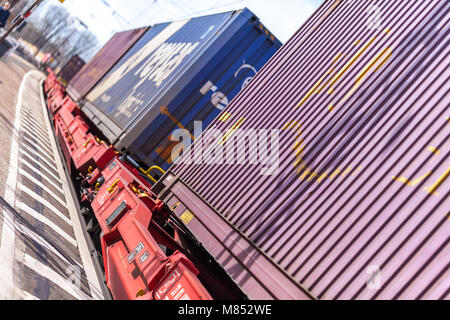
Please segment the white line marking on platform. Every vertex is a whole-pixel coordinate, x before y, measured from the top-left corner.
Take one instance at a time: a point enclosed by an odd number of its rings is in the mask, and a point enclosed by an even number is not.
[[[42,125],[41,120],[43,123],[43,118],[39,119],[37,115],[34,113],[36,112],[25,108],[22,111],[24,115],[25,115],[29,118],[23,118],[23,120],[29,120],[29,119],[33,121],[37,124],[41,126]],[[41,127],[43,128],[43,132],[45,133],[45,128]]]
[[[51,154],[53,153],[51,149],[50,151],[50,147],[46,146],[43,142],[38,139],[36,139],[37,141],[37,143],[33,141],[29,138],[26,136],[22,136],[23,139],[32,145],[36,146],[40,151],[47,154]],[[53,157],[52,157],[53,159],[55,158]]]
[[[50,145],[50,144],[49,140],[37,132],[32,132],[30,128],[22,126],[21,129],[21,131],[26,133],[32,137],[36,139],[42,143]]]
[[[46,164],[51,168],[55,168],[56,167],[55,163],[51,163],[40,155],[39,153],[31,149],[27,146],[22,144],[21,146],[21,150],[20,151],[28,156],[28,157],[33,158],[33,154],[34,155],[38,156],[41,161]],[[23,151],[26,150],[26,152]]]
[[[33,124],[27,121],[24,121],[24,119],[21,119],[21,130],[27,130],[30,132],[31,132],[35,133],[36,137],[38,137],[42,140],[47,142],[49,145],[49,141],[47,137],[46,136],[46,132],[41,129],[35,128],[37,127]]]
[[[60,235],[75,247],[77,247],[77,243],[75,239],[74,239],[58,226],[50,220],[43,215],[39,213],[24,203],[17,201],[16,202],[17,207],[25,212],[37,220],[38,220],[46,225]]]
[[[22,158],[20,160],[21,163],[44,179],[50,184],[54,186],[55,188],[60,189],[61,189],[60,181],[59,178],[58,178],[49,172],[47,171],[48,174],[44,173],[45,172],[40,171],[34,166],[27,161]],[[51,176],[57,183],[56,183],[52,180],[50,180],[49,176]],[[58,183],[60,184],[58,186],[57,182]]]
[[[56,180],[57,182],[61,183],[61,179],[54,174],[48,169],[41,164],[43,163],[39,163],[36,159],[25,153],[22,153],[22,155],[27,155],[29,159],[31,159],[32,162],[39,166],[41,171],[44,170],[48,176],[50,176]],[[30,167],[31,166],[37,170],[39,170],[29,162],[22,157],[21,156],[20,161]]]
[[[19,171],[20,175],[21,175],[32,181],[33,183],[41,188],[49,194],[63,206],[65,207],[67,206],[66,201],[61,198],[61,197],[57,195],[40,181],[38,180],[33,176],[24,170],[20,168],[19,167]]]
[[[75,298],[81,300],[90,300],[92,299],[83,292],[67,279],[63,277],[58,273],[52,269],[31,256],[27,254],[25,254],[22,262],[26,266],[40,275],[48,279]]]
[[[28,237],[36,242],[44,248],[46,249],[62,260],[68,264],[66,265],[72,265],[60,252],[56,250],[56,248],[52,245],[45,239],[28,228],[26,226],[18,224],[17,226],[17,230],[23,235]],[[74,259],[73,259],[77,266],[81,268],[83,267]]]
[[[23,117],[21,118],[22,126],[25,125],[39,131],[44,137],[46,133],[46,131],[42,126],[38,124],[36,120],[29,118],[23,118]],[[28,115],[25,116],[29,117]]]
[[[20,183],[17,183],[17,187],[21,190],[26,193],[31,197],[49,209],[58,216],[70,226],[72,226],[72,221],[57,209],[50,203],[45,199],[27,187]]]
[[[21,119],[23,122],[27,122],[27,124],[30,124],[37,128],[39,128],[42,132],[44,134],[46,133],[46,129],[44,126],[44,121],[42,117],[42,119],[38,119],[34,114],[33,112],[29,111],[23,112],[22,110],[22,115]]]
[[[4,299],[14,299],[14,291],[13,269],[15,254],[15,225],[13,213],[3,207],[3,218],[2,235],[0,245],[0,283],[2,284],[0,287],[0,297]],[[16,108],[13,131],[11,141],[10,156],[10,160],[4,198],[7,203],[13,207],[15,206],[15,194],[17,178],[18,160],[18,138],[20,127],[20,113],[23,101],[23,93],[27,79],[35,72],[34,70],[27,73],[24,77],[20,86],[18,94]]]

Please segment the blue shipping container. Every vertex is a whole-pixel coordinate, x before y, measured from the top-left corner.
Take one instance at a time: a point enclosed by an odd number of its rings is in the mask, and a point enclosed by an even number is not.
[[[83,106],[84,111],[115,146],[119,150],[127,152],[148,166],[157,165],[166,170],[173,163],[172,150],[180,142],[172,141],[172,133],[177,129],[188,130],[193,140],[201,130],[197,127],[194,133],[194,122],[201,121],[201,128],[205,129],[275,53],[281,47],[281,43],[261,24],[256,16],[248,8],[237,11],[229,12],[152,26],[141,38],[89,93]]]

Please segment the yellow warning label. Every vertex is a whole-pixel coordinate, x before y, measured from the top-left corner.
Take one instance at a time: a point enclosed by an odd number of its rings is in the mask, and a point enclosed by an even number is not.
[[[195,216],[188,210],[186,210],[180,217],[180,218],[184,223],[185,224],[187,225]]]

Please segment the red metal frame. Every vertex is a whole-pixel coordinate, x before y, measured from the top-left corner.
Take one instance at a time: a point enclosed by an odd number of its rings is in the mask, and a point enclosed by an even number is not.
[[[187,257],[179,239],[176,228],[170,228],[169,233],[162,227],[168,225],[171,213],[168,207],[151,192],[151,186],[138,170],[118,157],[118,152],[92,134],[78,105],[67,96],[64,89],[50,71],[43,87],[47,94],[47,104],[54,121],[56,135],[63,152],[68,169],[72,174],[73,168],[83,178],[87,186],[83,201],[88,201],[101,229],[100,240],[107,284],[114,298],[119,299],[160,300],[213,299],[198,278],[199,271]]]

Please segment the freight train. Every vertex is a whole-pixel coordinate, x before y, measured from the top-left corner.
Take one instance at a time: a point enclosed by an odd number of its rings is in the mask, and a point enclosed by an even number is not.
[[[172,148],[170,138],[175,130],[189,130],[196,120],[202,120],[204,125],[209,124],[282,45],[259,21],[251,11],[245,9],[236,11],[152,26],[118,33],[105,46],[69,83],[67,90],[58,82],[50,69],[44,85],[48,109],[67,169],[80,195],[81,213],[103,263],[106,284],[114,299],[245,299],[245,295],[195,238],[182,221],[172,213],[172,209],[156,197],[151,188],[171,162]],[[136,151],[123,141],[131,141],[132,145],[141,148]]]
[[[100,140],[88,124],[90,123],[79,107],[69,96],[50,69],[48,69],[48,76],[44,84],[48,108],[53,121],[56,137],[66,161],[66,166],[74,180],[82,206],[81,214],[84,218],[97,250],[101,253],[106,283],[114,299],[161,300],[208,300],[213,298],[224,299],[241,299],[245,297],[235,285],[227,279],[225,272],[213,262],[207,253],[181,221],[151,190],[151,181],[147,173],[129,156],[120,154],[114,147]]]
[[[138,76],[145,67],[134,63],[160,48],[160,43],[142,51],[146,43],[162,36],[148,34],[144,43],[116,58],[116,66],[104,73],[92,92],[75,104],[49,72],[45,87],[58,141],[79,191],[89,230],[98,241],[103,258],[107,284],[114,298],[129,299],[448,299],[450,294],[448,258],[450,252],[449,197],[449,49],[450,2],[377,1],[373,2],[330,0],[324,2],[303,26],[261,69],[252,80],[236,84],[242,89],[228,105],[222,96],[223,110],[206,117],[194,106],[204,106],[201,100],[205,80],[194,59],[168,79],[171,85],[159,90],[156,84],[163,78]],[[173,146],[167,145],[167,133],[174,137],[176,126],[188,135],[193,132],[192,120],[213,118],[191,144],[185,144],[177,159],[169,159]],[[206,18],[231,26],[244,13],[241,25],[254,24],[249,32],[259,29],[267,42],[273,36],[246,10],[227,15]],[[182,120],[163,130],[167,122],[154,110],[162,106],[169,106],[165,111],[181,110]],[[123,117],[130,90],[144,107]],[[184,28],[185,24],[164,25],[166,39]],[[202,53],[209,57],[228,56],[232,52],[210,51],[206,44]],[[133,48],[149,32],[156,29],[152,27],[132,36]],[[217,69],[203,62],[199,68],[209,74]],[[208,91],[223,90],[211,79]],[[160,175],[148,171],[159,164]],[[198,85],[186,86],[187,79],[198,81]],[[137,76],[139,85],[127,82]],[[239,75],[239,70],[221,71]],[[223,34],[215,31],[216,40]],[[156,65],[147,63],[150,70]]]

